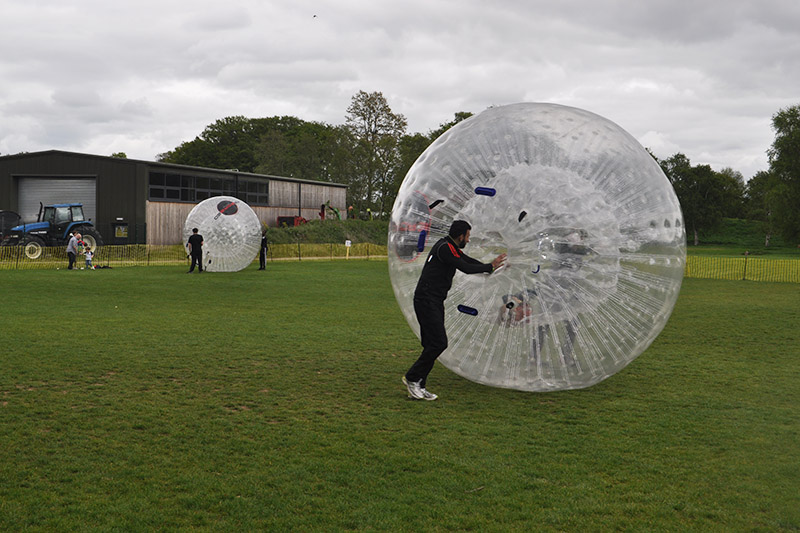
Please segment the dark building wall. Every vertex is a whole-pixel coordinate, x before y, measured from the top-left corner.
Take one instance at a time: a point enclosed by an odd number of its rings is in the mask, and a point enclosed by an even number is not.
[[[218,178],[243,185],[249,181],[268,183],[269,203],[252,205],[266,225],[276,225],[278,215],[299,215],[311,219],[316,218],[320,205],[328,201],[346,217],[346,187],[339,184],[251,174],[230,171],[117,158],[53,150],[0,157],[0,210],[19,211],[18,201],[19,195],[18,182],[21,177],[59,177],[78,176],[95,178],[96,215],[93,222],[100,232],[106,244],[115,244],[114,224],[125,221],[128,225],[128,243],[145,243],[151,241],[148,237],[148,219],[171,207],[169,201],[150,201],[150,172],[187,175],[199,178]],[[176,228],[150,228],[155,233],[177,230],[178,234],[183,221],[169,224]],[[200,199],[191,199],[182,203],[183,207],[195,205]],[[280,192],[284,190],[292,192],[288,197]],[[240,191],[231,190],[230,195],[238,195]],[[148,202],[152,207],[149,214]]]
[[[76,176],[93,176],[96,180],[96,198],[97,206],[96,219],[92,221],[108,243],[112,242],[112,224],[118,217],[129,223],[130,242],[144,242],[146,217],[145,206],[146,184],[146,163],[123,159],[55,151],[30,154],[23,154],[0,158],[0,209],[18,211],[18,178],[29,176],[51,177]]]

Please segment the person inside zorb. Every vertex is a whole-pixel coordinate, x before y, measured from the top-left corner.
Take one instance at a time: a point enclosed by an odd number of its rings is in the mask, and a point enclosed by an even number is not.
[[[546,232],[540,232],[538,249],[544,258],[549,254],[553,258],[549,279],[558,286],[561,293],[569,295],[567,299],[559,298],[538,298],[540,292],[546,294],[552,290],[543,284],[536,284],[532,287],[502,297],[502,305],[499,312],[498,323],[504,327],[518,327],[532,324],[535,328],[535,335],[531,340],[530,364],[540,364],[542,351],[547,345],[547,339],[553,339],[553,346],[560,351],[560,359],[569,365],[577,364],[572,354],[580,322],[578,315],[569,309],[580,309],[580,303],[570,291],[574,274],[583,267],[584,257],[594,252],[583,241],[588,235],[587,230],[576,228],[553,228]]]

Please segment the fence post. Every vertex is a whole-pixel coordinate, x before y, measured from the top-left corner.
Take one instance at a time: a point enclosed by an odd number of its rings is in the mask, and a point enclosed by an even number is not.
[[[301,261],[301,249],[299,237],[298,236],[297,245],[298,261]]]
[[[746,280],[747,266],[748,252],[746,251],[744,255],[744,270],[742,279],[743,281]]]

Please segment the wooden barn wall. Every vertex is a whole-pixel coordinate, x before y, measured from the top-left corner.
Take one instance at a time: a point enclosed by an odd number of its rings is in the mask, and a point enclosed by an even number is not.
[[[319,220],[320,206],[329,201],[331,206],[340,210],[342,218],[346,218],[346,188],[302,183],[299,187],[303,206],[298,210],[298,183],[270,180],[269,198],[271,206],[251,206],[261,222],[269,227],[276,227],[278,216],[301,216],[309,220]],[[152,201],[147,201],[146,221],[147,225],[147,243],[155,245],[169,245],[182,243],[183,226],[189,213],[196,204]]]
[[[296,210],[298,203],[298,183],[280,181],[274,180],[270,180],[269,187],[269,202],[271,206],[280,207],[294,207]]]
[[[167,245],[178,244],[182,242],[182,236],[183,226],[190,211],[196,204],[183,203],[151,202],[147,201],[147,244],[160,245]],[[263,225],[276,228],[278,216],[299,216],[297,207],[271,207],[253,206],[252,208]],[[319,208],[303,208],[299,215],[308,220],[319,220]],[[344,219],[345,210],[341,210]]]
[[[346,207],[346,189],[342,187],[334,187],[322,184],[318,185],[314,184],[271,180],[269,193],[271,207],[280,208],[292,208],[297,209],[299,192],[302,200],[301,208],[318,209],[321,205],[327,202],[332,206],[344,211]]]
[[[301,189],[302,193],[302,207],[314,207],[318,208],[323,204],[330,201],[330,205],[344,211],[345,205],[345,195],[346,189],[340,188],[336,188],[323,185],[319,185],[303,184]]]
[[[147,244],[158,245],[167,245],[178,244],[182,242],[182,236],[183,226],[188,215],[196,204],[188,203],[153,202],[147,200]]]

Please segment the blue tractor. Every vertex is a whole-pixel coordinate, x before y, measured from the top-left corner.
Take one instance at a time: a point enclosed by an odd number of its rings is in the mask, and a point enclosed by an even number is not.
[[[3,237],[2,246],[19,245],[24,247],[25,256],[30,259],[38,259],[46,246],[66,246],[73,231],[78,230],[81,234],[86,247],[94,251],[103,244],[102,238],[90,220],[85,220],[82,204],[76,203],[45,205],[40,204],[40,209],[36,222],[28,223],[15,226]]]

